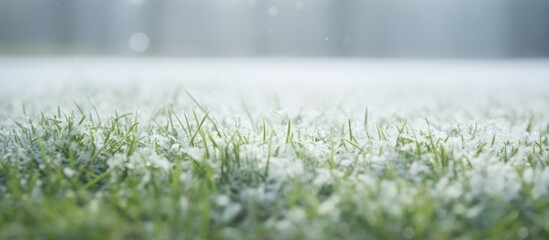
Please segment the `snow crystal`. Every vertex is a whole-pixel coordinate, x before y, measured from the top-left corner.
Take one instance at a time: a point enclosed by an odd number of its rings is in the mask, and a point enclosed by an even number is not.
[[[137,33],[135,33],[130,37],[129,44],[132,50],[136,52],[142,52],[146,50],[149,46],[149,38],[145,33],[139,32]]]
[[[520,238],[525,239],[528,237],[529,233],[528,228],[525,227],[521,227],[519,230],[518,234]]]
[[[318,211],[320,214],[324,214],[333,213],[336,208],[336,207],[340,200],[339,196],[335,196],[331,197],[319,205]]]
[[[299,222],[305,219],[307,215],[304,209],[297,207],[296,208],[292,208],[288,213],[288,217],[291,221],[295,222]]]
[[[93,213],[94,213],[98,212],[99,208],[99,199],[95,198],[91,200],[89,204],[89,211]]]
[[[406,239],[411,239],[415,236],[415,232],[413,228],[409,227],[405,227],[402,232],[403,237]]]
[[[185,210],[186,208],[187,210],[189,206],[189,202],[188,199],[184,196],[182,196],[179,201],[179,204],[181,208]]]
[[[222,195],[218,196],[215,200],[215,203],[219,206],[225,206],[230,203],[230,198],[228,196],[224,195]]]
[[[223,220],[226,221],[230,221],[236,217],[241,211],[242,210],[242,206],[240,204],[236,203],[232,203],[228,205],[223,212],[222,217]]]
[[[110,168],[125,167],[130,169],[141,170],[147,167],[151,167],[161,169],[165,171],[169,170],[173,164],[163,157],[157,155],[154,151],[141,149],[130,156],[127,156],[121,153],[113,155],[112,157],[107,160],[107,164]]]
[[[71,177],[76,175],[77,172],[74,170],[70,168],[66,167],[64,169],[63,167],[63,172],[67,177]]]

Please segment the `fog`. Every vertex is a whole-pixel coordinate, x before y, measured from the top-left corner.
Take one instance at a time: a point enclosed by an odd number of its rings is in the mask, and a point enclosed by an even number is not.
[[[549,57],[549,1],[543,0],[306,0],[87,0],[0,0],[0,55],[92,55],[218,57],[252,57],[275,56],[317,57],[419,58],[490,58]]]

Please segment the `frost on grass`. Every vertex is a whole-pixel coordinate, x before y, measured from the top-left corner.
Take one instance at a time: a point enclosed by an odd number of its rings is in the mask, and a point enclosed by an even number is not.
[[[19,100],[9,99],[3,103],[0,118],[0,238],[103,238],[302,239],[396,239],[547,238],[549,233],[549,157],[548,150],[549,120],[547,96],[506,95],[488,94],[465,97],[461,94],[440,94],[427,98],[416,95],[382,94],[373,96],[351,91],[342,101],[337,93],[315,96],[280,95],[275,99],[261,95],[247,98],[229,93],[192,92],[166,92],[144,100],[139,93],[95,92],[83,99],[77,92],[67,100],[48,96]]]

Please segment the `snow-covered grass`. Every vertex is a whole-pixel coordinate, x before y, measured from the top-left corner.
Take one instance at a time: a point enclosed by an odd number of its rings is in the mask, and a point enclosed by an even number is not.
[[[421,87],[408,83],[406,88],[391,84],[372,87],[345,85],[327,89],[282,87],[270,89],[249,86],[238,93],[219,86],[191,87],[165,83],[152,89],[150,81],[146,88],[136,83],[114,87],[90,83],[85,88],[78,84],[50,90],[36,89],[32,94],[24,95],[22,90],[2,95],[0,106],[0,238],[135,239],[548,239],[549,233],[549,99],[545,86],[537,89],[464,87],[456,89],[441,86]]]

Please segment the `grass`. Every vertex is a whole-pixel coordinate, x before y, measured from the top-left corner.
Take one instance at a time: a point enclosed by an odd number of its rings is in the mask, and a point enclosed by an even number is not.
[[[119,96],[109,91],[87,98],[75,97],[74,101],[51,97],[53,101],[28,100],[6,97],[0,114],[0,239],[319,239],[549,239],[549,116],[545,97],[540,107],[525,108],[522,102],[501,99],[500,108],[474,100],[465,109],[458,104],[463,99],[454,97],[454,105],[437,104],[425,106],[404,100],[377,106],[354,95],[344,104],[307,107],[296,104],[294,109],[282,109],[284,102],[247,101],[242,95],[222,104],[211,104],[212,96],[196,94],[162,94],[154,101]],[[407,111],[393,110],[395,106],[407,106]]]

